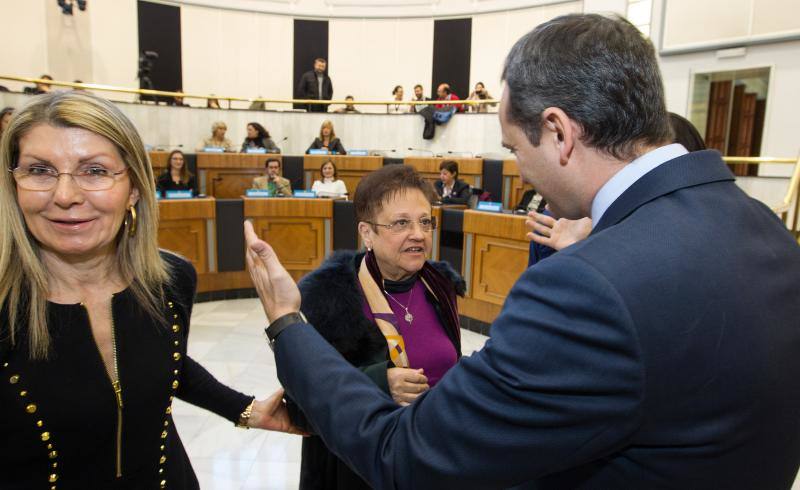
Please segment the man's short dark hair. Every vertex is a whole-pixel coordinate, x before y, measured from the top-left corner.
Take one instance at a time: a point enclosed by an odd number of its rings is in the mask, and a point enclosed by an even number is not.
[[[502,77],[508,87],[508,116],[511,121],[522,128],[533,145],[539,145],[542,124],[541,113],[548,107],[558,107],[581,125],[584,143],[619,159],[630,159],[636,156],[636,147],[641,144],[652,146],[664,144],[672,139],[665,103],[663,86],[653,46],[634,25],[619,17],[610,18],[595,14],[572,14],[556,18],[539,26],[516,42],[506,59]]]
[[[414,89],[418,88],[422,90],[423,90],[423,86],[420,84],[418,84],[414,86]]]
[[[457,175],[459,170],[458,169],[458,163],[453,160],[445,160],[440,163],[439,167],[440,171],[442,170],[446,170],[452,174]]]
[[[265,163],[265,167],[269,168],[269,163],[274,161],[278,163],[279,169],[281,166],[281,159],[274,157],[268,157]]]
[[[326,59],[322,58],[315,58],[314,63],[320,62],[325,63],[327,63]]]
[[[400,193],[412,189],[420,190],[431,203],[436,202],[438,197],[432,185],[419,174],[414,168],[407,165],[394,164],[384,166],[379,169],[368,174],[361,180],[356,189],[354,201],[355,212],[357,221],[373,221],[375,217],[382,209],[385,202]]]

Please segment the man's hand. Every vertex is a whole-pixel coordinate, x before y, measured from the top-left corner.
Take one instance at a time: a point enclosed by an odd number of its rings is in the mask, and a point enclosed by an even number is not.
[[[247,246],[246,259],[249,273],[256,289],[267,317],[270,322],[275,320],[286,314],[299,311],[301,302],[300,292],[292,278],[280,263],[272,247],[258,238],[250,221],[245,221],[244,226],[245,241]]]
[[[427,377],[423,373],[423,369],[389,368],[387,371],[387,378],[390,392],[392,397],[399,405],[404,406],[408,405],[414,401],[418,396],[429,389]]]
[[[251,414],[248,420],[248,427],[300,435],[308,435],[294,426],[289,417],[285,402],[283,401],[284,389],[279,389],[266,400],[258,400],[254,401]]]
[[[592,229],[592,222],[590,218],[584,218],[577,220],[570,220],[563,218],[557,220],[550,216],[532,211],[528,213],[529,219],[524,223],[533,231],[527,233],[527,238],[539,244],[547,246],[556,250],[560,250],[566,247],[586,238],[590,233]]]

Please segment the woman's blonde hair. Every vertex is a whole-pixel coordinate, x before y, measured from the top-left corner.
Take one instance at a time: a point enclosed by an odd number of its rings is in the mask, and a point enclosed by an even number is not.
[[[37,125],[48,124],[56,127],[81,128],[107,138],[114,144],[127,167],[131,185],[139,191],[139,199],[135,206],[137,221],[135,234],[130,237],[125,223],[117,234],[116,259],[122,279],[128,284],[137,301],[154,319],[163,321],[164,286],[169,276],[168,267],[160,256],[157,242],[158,212],[152,168],[139,135],[132,123],[109,101],[83,92],[72,91],[51,93],[34,97],[19,110],[0,141],[0,227],[3,231],[0,235],[0,302],[7,316],[0,321],[8,321],[9,333],[0,332],[0,342],[9,335],[12,346],[23,328],[27,330],[29,351],[31,359],[44,359],[48,357],[51,342],[47,322],[48,273],[40,257],[39,244],[28,231],[17,200],[17,188],[12,173],[4,170],[16,168],[18,162],[20,139]]]
[[[328,120],[324,120],[322,124],[320,130],[320,134],[319,136],[320,140],[324,140],[323,131],[324,128],[326,127],[330,128],[330,139],[331,141],[336,137],[332,121]]]
[[[227,131],[227,126],[225,122],[221,121],[217,121],[212,124],[211,128],[212,138],[213,138],[217,129],[223,128]]]

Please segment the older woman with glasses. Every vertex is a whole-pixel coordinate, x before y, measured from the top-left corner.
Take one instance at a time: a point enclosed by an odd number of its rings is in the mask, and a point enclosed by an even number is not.
[[[354,203],[359,233],[367,252],[337,252],[320,267],[302,280],[299,285],[302,296],[302,310],[310,322],[342,355],[366,374],[400,405],[407,405],[438,382],[461,356],[460,327],[455,294],[464,295],[464,280],[446,262],[432,262],[426,259],[431,251],[432,233],[436,226],[431,205],[437,198],[432,186],[411,167],[403,165],[388,165],[366,176],[358,186]],[[300,488],[330,488],[349,489],[369,488],[367,484],[327,449],[321,438],[312,436],[303,440]]]
[[[128,119],[111,102],[80,92],[58,92],[32,98],[13,119],[0,149],[0,162],[9,171],[0,173],[0,281],[0,477],[0,488],[198,488],[198,483],[173,422],[172,403],[175,396],[245,426],[290,430],[291,426],[278,408],[280,393],[263,403],[223,385],[187,355],[188,333],[197,276],[189,261],[159,250],[157,244],[158,212],[152,172],[140,137]]]

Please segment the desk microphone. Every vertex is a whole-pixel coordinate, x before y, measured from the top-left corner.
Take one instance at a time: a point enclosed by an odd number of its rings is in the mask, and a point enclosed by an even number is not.
[[[397,149],[374,149],[369,153],[373,156],[380,156],[385,153],[395,153]]]
[[[447,151],[448,156],[449,155],[469,155],[470,158],[474,158],[474,153],[473,153],[469,151]]]
[[[433,157],[437,156],[436,155],[432,150],[427,149],[415,148],[409,147],[408,150],[411,151],[424,152],[428,153]]]

